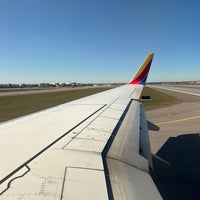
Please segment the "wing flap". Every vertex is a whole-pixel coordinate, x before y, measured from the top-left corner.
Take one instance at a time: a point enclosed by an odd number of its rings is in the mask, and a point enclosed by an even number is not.
[[[136,101],[131,101],[128,107],[127,106],[127,110],[124,114],[124,117],[121,118],[119,124],[119,128],[115,130],[114,136],[115,136],[114,140],[111,145],[109,149],[106,157],[109,158],[120,160],[123,162],[129,163],[130,165],[140,169],[148,172],[148,161],[144,157],[140,155],[140,107],[140,103]]]
[[[116,160],[114,160],[109,158],[107,159],[107,163],[109,170],[109,175],[112,186],[113,199],[117,200],[134,199],[138,200],[141,199],[152,199],[161,200],[162,198],[159,193],[153,181],[148,173],[138,169],[123,162]]]

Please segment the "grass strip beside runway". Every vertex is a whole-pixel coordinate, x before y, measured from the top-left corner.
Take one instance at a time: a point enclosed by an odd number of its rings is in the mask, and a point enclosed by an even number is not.
[[[174,97],[162,92],[156,90],[148,87],[144,87],[143,91],[141,96],[150,96],[150,99],[148,100],[144,100],[142,99],[140,100],[141,102],[144,106],[145,110],[151,110],[160,108],[165,107],[167,107],[176,104],[181,103],[182,101]]]
[[[85,88],[72,90],[68,90],[60,92],[52,92],[46,93],[32,94],[22,95],[8,96],[4,96],[0,97],[0,122],[2,122],[22,116],[38,111],[44,109],[71,101],[77,99],[97,93],[110,89],[109,87],[104,87],[100,88]]]

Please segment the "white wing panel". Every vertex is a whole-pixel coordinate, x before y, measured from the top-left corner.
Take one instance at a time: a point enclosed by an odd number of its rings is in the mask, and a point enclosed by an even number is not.
[[[91,139],[92,140],[86,139],[79,139],[77,138],[73,140],[70,144],[65,147],[65,149],[70,150],[87,151],[101,152],[105,145],[105,142],[104,141],[100,141]]]
[[[108,140],[110,136],[110,132],[103,131],[99,129],[95,129],[94,127],[89,126],[81,132],[82,133],[78,135],[77,138],[80,139],[94,140],[98,141],[102,141],[107,142],[107,140]]]
[[[66,170],[65,183],[63,195],[63,199],[69,200],[69,199],[73,200],[88,199],[93,199],[104,200],[108,199],[104,173],[104,171],[87,169],[73,168],[67,168]]]
[[[139,144],[140,138],[140,103],[136,101],[132,101],[126,115],[121,123],[111,147],[107,155],[110,158],[121,160],[121,161],[129,163],[131,165],[146,171],[148,171],[148,161],[143,157],[139,154],[140,148],[140,142]]]

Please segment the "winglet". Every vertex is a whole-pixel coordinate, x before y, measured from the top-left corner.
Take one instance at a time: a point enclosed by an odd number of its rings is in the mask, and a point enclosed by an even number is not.
[[[153,59],[153,55],[155,54],[152,53],[148,54],[148,55],[140,67],[138,71],[134,77],[129,83],[130,84],[138,84],[145,85],[146,81],[151,65]]]

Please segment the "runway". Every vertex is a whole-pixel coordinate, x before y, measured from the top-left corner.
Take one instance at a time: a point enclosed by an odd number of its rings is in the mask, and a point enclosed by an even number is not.
[[[10,89],[10,91],[6,90],[6,92],[4,89],[0,89],[0,97],[3,96],[10,96],[21,95],[36,94],[43,93],[58,92],[70,90],[75,90],[82,89],[93,88],[91,87],[65,87],[63,88],[41,88],[37,89],[39,88],[29,89]]]
[[[160,131],[149,131],[151,147],[152,152],[171,163],[170,169],[162,169],[156,168],[153,175],[153,178],[165,200],[169,200],[180,199],[184,200],[189,199],[199,199],[200,181],[200,110],[200,103],[199,86],[190,86],[186,87],[178,86],[174,86],[166,89],[166,86],[152,87],[155,89],[166,93],[181,99],[183,102],[177,105],[156,110],[147,111],[147,119],[160,127]]]
[[[200,85],[151,85],[151,87],[166,90],[173,91],[179,93],[187,94],[196,96],[200,96]]]

